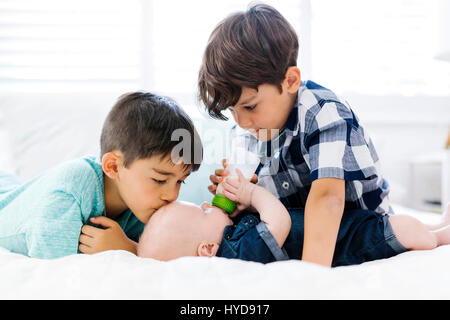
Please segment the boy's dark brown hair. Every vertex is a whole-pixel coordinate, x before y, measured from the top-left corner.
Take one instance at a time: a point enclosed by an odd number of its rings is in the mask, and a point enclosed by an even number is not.
[[[221,112],[225,109],[236,104],[241,94],[242,87],[249,87],[257,90],[258,86],[265,83],[276,85],[282,93],[281,84],[289,67],[297,65],[298,50],[299,46],[297,34],[285,18],[273,7],[263,4],[257,4],[249,7],[247,11],[234,13],[219,23],[210,36],[203,58],[198,80],[199,98],[204,104],[210,116],[217,119],[228,120]]]
[[[203,150],[201,140],[190,117],[172,99],[147,92],[133,92],[121,96],[108,114],[103,126],[100,142],[101,156],[108,152],[120,150],[124,156],[124,166],[128,167],[135,160],[148,158],[159,155],[161,160],[170,155],[175,146],[181,142],[177,139],[172,140],[172,133],[178,129],[184,129],[190,141],[183,141],[183,143],[190,143],[190,152],[181,152],[177,155],[184,164],[185,169],[198,170],[201,162]]]

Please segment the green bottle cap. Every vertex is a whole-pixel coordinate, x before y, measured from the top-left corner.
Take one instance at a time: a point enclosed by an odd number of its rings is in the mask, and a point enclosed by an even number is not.
[[[236,203],[222,195],[216,194],[213,199],[211,204],[225,210],[226,211],[231,214],[235,210],[236,206]]]

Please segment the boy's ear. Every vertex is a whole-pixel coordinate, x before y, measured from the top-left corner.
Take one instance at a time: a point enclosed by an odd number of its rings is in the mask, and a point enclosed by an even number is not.
[[[301,83],[301,73],[299,68],[295,66],[290,66],[286,72],[285,77],[286,88],[289,94],[290,93],[295,94],[297,93]]]
[[[113,179],[117,178],[118,174],[118,170],[119,168],[122,164],[122,155],[120,151],[114,151],[112,152],[108,152],[103,155],[102,160],[102,167],[103,171],[109,178]]]
[[[215,256],[218,250],[219,246],[217,243],[210,243],[202,242],[198,247],[197,252],[198,256],[202,256],[209,257]]]

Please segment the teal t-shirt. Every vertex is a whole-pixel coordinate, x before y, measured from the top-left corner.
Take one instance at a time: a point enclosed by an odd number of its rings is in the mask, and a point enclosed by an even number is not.
[[[14,252],[37,258],[55,258],[78,253],[79,238],[82,226],[89,223],[89,217],[105,216],[104,189],[104,183],[102,167],[97,158],[87,156],[82,158],[70,161],[62,164],[25,183],[8,188],[0,185],[0,246]],[[117,221],[129,238],[137,242],[144,228],[144,223],[137,219],[131,211],[127,210],[121,215]]]

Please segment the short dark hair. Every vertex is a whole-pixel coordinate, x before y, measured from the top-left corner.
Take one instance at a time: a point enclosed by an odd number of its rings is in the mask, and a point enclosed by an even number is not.
[[[289,67],[297,65],[298,51],[299,46],[297,34],[287,20],[273,7],[263,4],[257,4],[249,7],[247,11],[232,14],[219,23],[210,36],[204,55],[198,78],[199,100],[203,102],[210,116],[214,118],[224,120],[228,119],[221,113],[224,109],[237,103],[242,91],[242,87],[257,89],[259,85],[266,83],[276,85],[282,93],[281,84]]]
[[[180,156],[185,168],[194,171],[199,170],[203,151],[201,140],[190,117],[172,99],[147,92],[134,92],[122,95],[110,111],[104,123],[100,140],[101,156],[108,152],[118,150],[123,154],[125,167],[131,165],[133,161],[158,155],[162,159],[171,153],[173,149],[179,142],[172,140],[172,133],[178,129],[186,129],[190,139],[190,154],[181,150]]]

